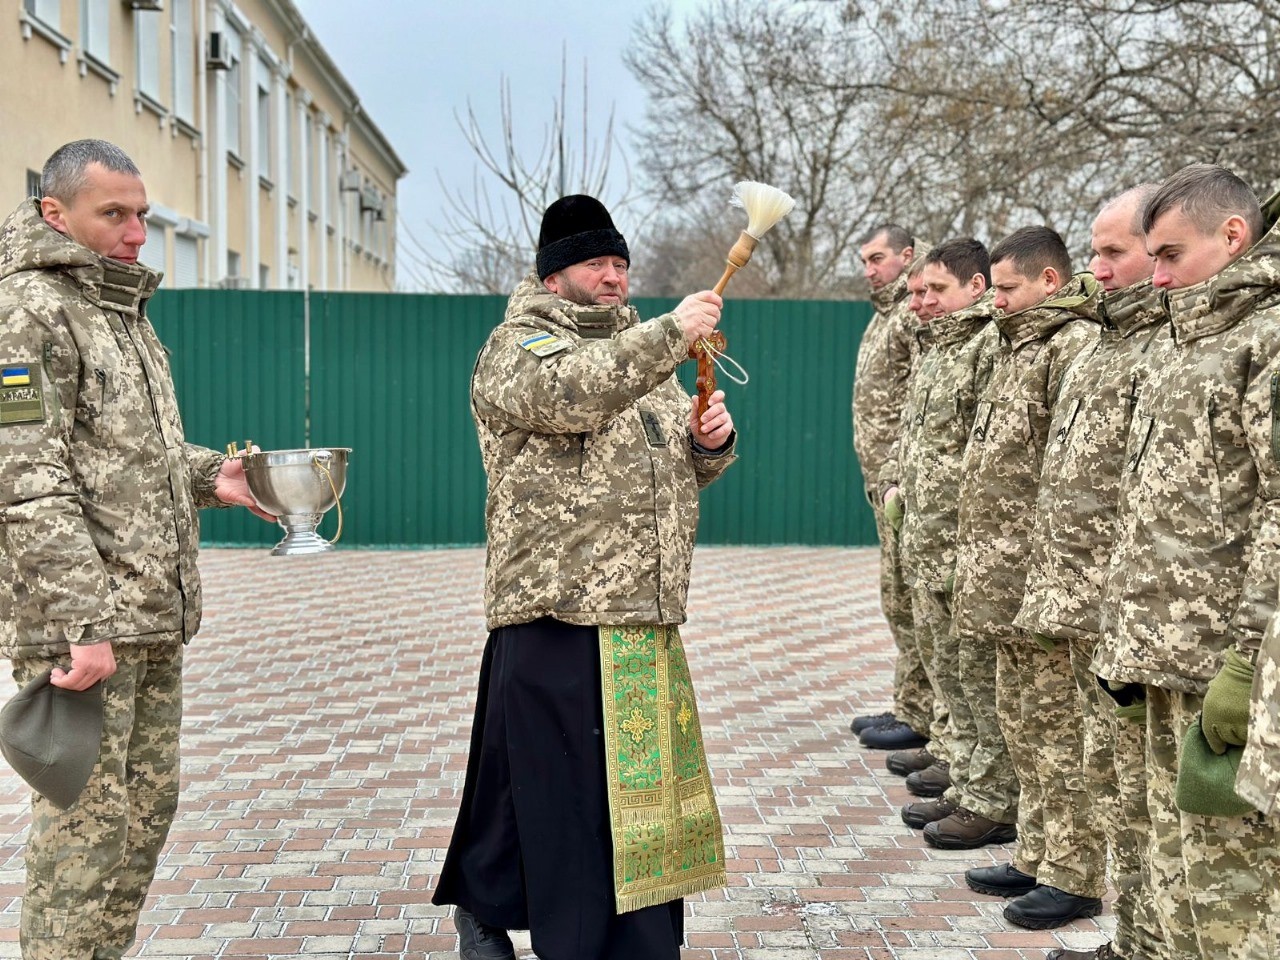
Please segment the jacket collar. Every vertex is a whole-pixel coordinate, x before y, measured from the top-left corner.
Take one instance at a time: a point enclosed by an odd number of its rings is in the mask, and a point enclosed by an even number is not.
[[[1125,338],[1167,318],[1162,290],[1153,286],[1151,279],[1147,278],[1135,284],[1102,295],[1099,312],[1103,323],[1119,332]]]
[[[967,340],[990,321],[996,312],[994,305],[994,295],[989,289],[981,298],[969,307],[935,319],[930,324],[934,344],[938,348]]]
[[[640,322],[638,313],[632,305],[579,305],[550,292],[533,273],[523,279],[509,299],[504,319],[510,320],[520,317],[536,316],[554,325],[585,339],[610,339],[618,332]]]
[[[886,314],[891,311],[894,306],[905,299],[907,295],[907,284],[906,269],[903,273],[893,282],[871,293],[870,299],[876,311],[882,314]]]
[[[1098,304],[1101,288],[1092,274],[1082,273],[1074,276],[1055,293],[1037,305],[1014,314],[997,313],[995,320],[1002,334],[1014,350],[1032,341],[1046,338],[1068,322],[1078,319],[1086,319],[1098,322]]]

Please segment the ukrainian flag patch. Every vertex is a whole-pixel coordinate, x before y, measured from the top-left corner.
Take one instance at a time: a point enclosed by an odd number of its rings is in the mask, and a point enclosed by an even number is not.
[[[537,356],[543,358],[569,348],[571,345],[568,341],[560,339],[548,332],[542,332],[520,340],[520,346]]]
[[[12,424],[35,423],[43,421],[45,417],[42,388],[39,378],[33,384],[30,368],[25,366],[0,366],[0,426]]]

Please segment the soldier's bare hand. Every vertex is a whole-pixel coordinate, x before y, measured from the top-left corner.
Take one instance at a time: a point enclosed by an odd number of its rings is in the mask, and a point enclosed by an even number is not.
[[[710,450],[718,450],[727,442],[733,431],[733,421],[724,403],[725,392],[718,390],[711,394],[706,411],[700,411],[701,401],[697,395],[693,396],[689,421],[690,428],[694,441],[704,448]]]
[[[215,495],[224,503],[243,506],[262,519],[274,523],[278,519],[261,509],[249,489],[244,473],[243,459],[236,457],[229,457],[223,463],[215,480]],[[258,452],[256,445],[252,452]]]
[[[105,641],[97,644],[81,645],[72,644],[70,648],[72,667],[70,672],[65,671],[60,667],[55,667],[52,671],[50,681],[51,685],[70,690],[83,691],[114,674],[117,668],[111,643]]]
[[[676,308],[674,312],[682,328],[687,345],[691,346],[711,333],[719,322],[723,301],[720,296],[709,290],[687,296]]]

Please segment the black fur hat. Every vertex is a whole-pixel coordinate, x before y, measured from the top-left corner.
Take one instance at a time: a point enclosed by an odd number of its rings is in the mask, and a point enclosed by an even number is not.
[[[541,223],[536,262],[538,276],[541,280],[569,266],[599,256],[612,255],[622,257],[630,265],[629,250],[625,239],[616,229],[609,213],[602,203],[593,197],[582,195],[570,195],[556,200],[546,209]]]

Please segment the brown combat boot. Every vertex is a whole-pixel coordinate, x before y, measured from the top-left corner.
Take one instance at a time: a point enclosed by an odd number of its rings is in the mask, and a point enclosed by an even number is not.
[[[924,770],[914,772],[906,777],[906,784],[908,791],[917,796],[924,797],[941,797],[951,785],[951,779],[949,775],[949,764],[940,760]]]
[[[959,809],[958,805],[943,797],[933,801],[908,803],[902,807],[901,816],[904,823],[915,829],[923,829],[929,824],[946,818]]]
[[[927,825],[924,829],[925,840],[933,846],[944,849],[975,849],[989,844],[1006,843],[1017,839],[1016,825],[999,823],[962,807],[944,819]]]
[[[886,767],[889,772],[905,777],[915,772],[925,770],[939,761],[924,748],[904,750],[892,752],[886,757]]]

